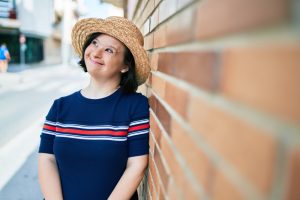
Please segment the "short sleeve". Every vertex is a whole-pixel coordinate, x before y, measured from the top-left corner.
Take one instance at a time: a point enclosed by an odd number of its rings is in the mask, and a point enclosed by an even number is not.
[[[128,156],[130,157],[144,155],[149,153],[149,127],[150,129],[149,120],[149,108],[148,99],[144,96],[141,95],[133,109],[131,119],[129,126],[128,135],[129,154]]]
[[[43,126],[42,132],[40,136],[41,140],[40,139],[39,153],[46,153],[53,154],[53,143],[56,133],[57,115],[57,100],[56,100],[51,107],[46,117],[46,119]]]

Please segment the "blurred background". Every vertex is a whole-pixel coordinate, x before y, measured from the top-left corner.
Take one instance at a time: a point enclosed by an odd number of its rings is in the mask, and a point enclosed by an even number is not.
[[[137,89],[149,98],[151,123],[149,167],[139,189],[140,199],[152,199],[261,200],[300,200],[300,5],[300,0],[140,0],[0,0],[0,44],[6,44],[11,57],[7,71],[0,73],[0,200],[29,200],[42,199],[37,177],[37,151],[40,133],[44,119],[54,99],[74,92],[84,87],[88,81],[88,75],[82,72],[77,65],[78,60],[71,46],[70,33],[72,27],[79,18],[96,17],[105,18],[112,15],[123,16],[131,20],[139,27],[145,38],[144,46],[147,51],[151,64],[151,73],[146,83]]]

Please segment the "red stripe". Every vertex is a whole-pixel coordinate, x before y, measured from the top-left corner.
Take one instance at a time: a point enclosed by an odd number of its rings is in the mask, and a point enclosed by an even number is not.
[[[128,131],[128,132],[132,132],[138,130],[146,129],[150,127],[149,123],[145,124],[144,124],[130,127]]]
[[[104,130],[82,130],[67,128],[63,128],[57,127],[57,129],[55,129],[59,132],[68,133],[85,134],[84,135],[90,134],[88,135],[104,135],[121,136],[127,136],[127,131],[120,131]]]
[[[53,126],[44,124],[43,128],[48,130],[55,131],[56,131],[56,126]]]

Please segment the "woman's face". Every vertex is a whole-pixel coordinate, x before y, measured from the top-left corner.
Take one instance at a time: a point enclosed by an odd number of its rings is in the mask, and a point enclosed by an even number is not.
[[[87,47],[84,53],[84,58],[87,70],[92,76],[107,79],[113,79],[120,80],[121,73],[128,71],[128,67],[124,63],[125,47],[123,43],[113,37],[105,34],[101,34],[93,40],[92,40],[91,44]]]

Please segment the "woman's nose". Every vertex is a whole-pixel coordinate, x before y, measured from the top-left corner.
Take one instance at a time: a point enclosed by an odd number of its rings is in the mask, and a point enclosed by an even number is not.
[[[103,49],[99,47],[97,48],[95,48],[92,53],[93,58],[94,57],[98,57],[96,58],[102,57],[103,51]]]

